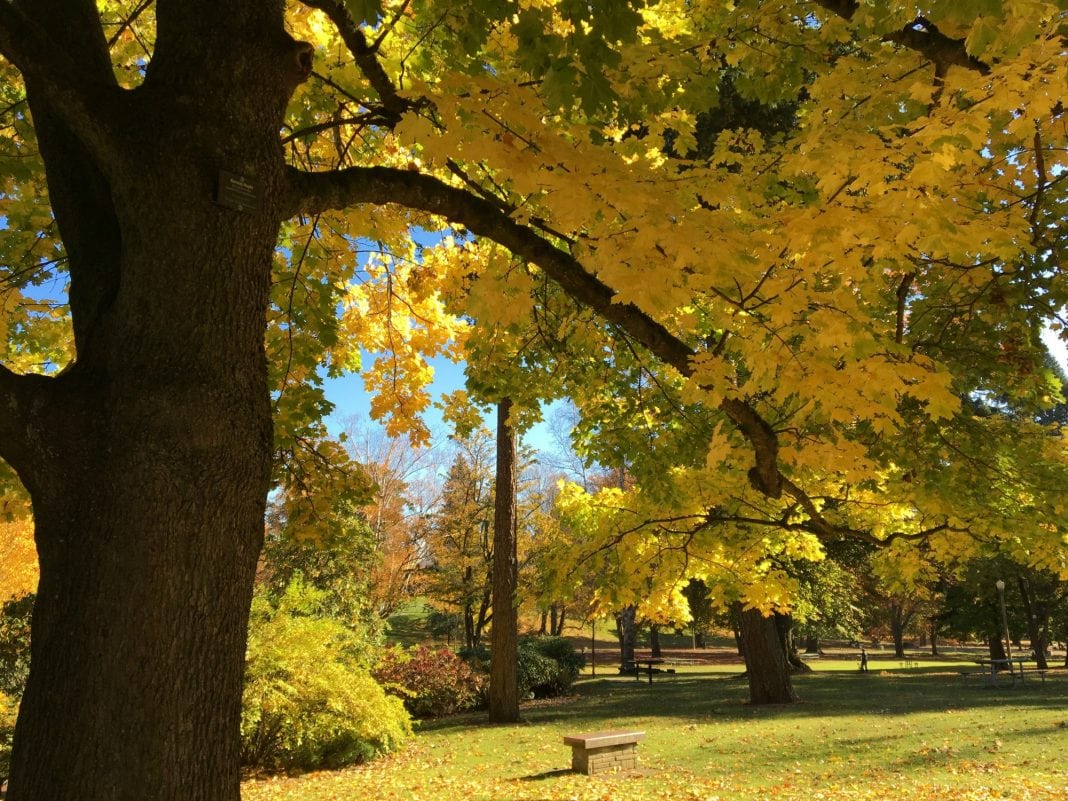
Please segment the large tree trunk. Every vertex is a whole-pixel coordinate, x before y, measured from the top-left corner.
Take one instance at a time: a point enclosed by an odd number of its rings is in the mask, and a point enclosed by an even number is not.
[[[732,631],[735,641],[737,653],[745,659],[745,645],[742,630],[742,626],[741,617],[743,613],[743,608],[741,602],[733,602],[730,607],[730,619]]]
[[[654,658],[660,658],[662,655],[662,649],[660,639],[660,627],[656,624],[652,624],[650,627],[650,642],[651,656]]]
[[[85,85],[99,90],[113,140],[76,138],[30,74],[27,86],[53,208],[68,253],[77,358],[58,378],[8,378],[14,400],[2,411],[23,435],[0,437],[0,455],[13,465],[32,496],[41,573],[33,620],[31,668],[17,722],[8,801],[181,799],[185,801],[236,801],[239,797],[239,721],[246,624],[270,478],[272,434],[264,338],[272,254],[282,213],[270,193],[282,179],[283,162],[277,134],[286,102],[301,77],[303,49],[283,32],[281,3],[158,3],[159,42],[144,87],[124,96],[114,85],[94,5],[40,1],[24,9],[52,30],[54,48],[78,59]],[[251,178],[262,194],[256,210],[225,209],[212,200],[220,168]]]
[[[750,692],[750,703],[755,705],[792,703],[798,700],[792,686],[789,666],[774,615],[766,617],[757,609],[745,609],[740,614],[741,639],[744,644],[744,653]]]
[[[805,672],[811,672],[812,668],[800,657],[794,636],[794,622],[791,614],[775,612],[774,619],[776,627],[789,670],[794,673]]]
[[[510,398],[500,400],[497,409],[497,444],[493,560],[491,654],[489,702],[489,720],[495,722],[515,722],[519,717],[517,656],[518,644],[516,508],[516,445],[515,432],[508,418],[513,403]]]

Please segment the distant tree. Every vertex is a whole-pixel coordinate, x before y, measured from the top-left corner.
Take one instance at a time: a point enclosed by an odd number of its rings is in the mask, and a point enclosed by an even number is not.
[[[493,482],[492,441],[484,431],[463,442],[444,479],[439,506],[426,517],[422,534],[427,548],[426,589],[428,601],[440,610],[456,612],[462,618],[464,648],[475,648],[480,644],[490,619],[493,552]]]
[[[306,529],[296,532],[291,529],[285,515],[285,504],[277,503],[270,507],[259,579],[275,597],[279,596],[298,574],[304,582],[322,593],[321,603],[324,612],[340,620],[359,621],[362,627],[380,619],[370,600],[370,590],[373,571],[379,559],[375,536],[356,503],[337,502],[329,512],[330,521],[325,521],[317,537],[310,536]]]
[[[1068,584],[1050,572],[1027,567],[1004,555],[970,560],[946,590],[944,608],[939,619],[948,631],[959,636],[977,636],[988,643],[992,653],[1003,657],[1003,627],[996,584],[999,579],[1005,582],[1005,604],[1010,636],[1017,646],[1025,636],[1039,668],[1048,667],[1046,651],[1058,628],[1063,631],[1063,621],[1068,614]]]
[[[349,421],[346,426],[346,445],[353,459],[361,465],[374,489],[369,503],[360,508],[375,537],[377,557],[372,566],[369,584],[370,601],[380,617],[387,618],[405,603],[421,593],[422,563],[425,548],[419,537],[419,522],[437,503],[440,487],[436,472],[441,460],[441,448],[415,448],[406,437],[390,437],[384,431]]]
[[[681,592],[687,601],[695,647],[704,648],[706,644],[705,639],[714,618],[714,609],[711,602],[711,593],[704,581],[700,579],[690,579]]]

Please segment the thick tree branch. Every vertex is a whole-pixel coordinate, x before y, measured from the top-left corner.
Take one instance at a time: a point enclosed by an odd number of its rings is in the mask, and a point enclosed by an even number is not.
[[[67,58],[77,63],[78,71],[86,75],[87,80],[103,85],[118,87],[111,61],[110,44],[106,39],[96,0],[17,0],[13,3],[26,17],[47,33],[48,42],[56,49],[64,52]],[[155,0],[145,0],[144,6]]]
[[[11,459],[8,451],[21,435],[21,421],[19,412],[18,393],[20,377],[0,363],[0,458]]]
[[[942,33],[934,24],[922,17],[917,17],[913,22],[898,31],[885,35],[883,39],[919,53],[943,70],[949,66],[957,66],[987,74],[990,70],[989,65],[968,54],[963,39],[954,39]],[[817,5],[850,22],[861,4],[856,0],[813,0]]]
[[[684,537],[682,544],[659,546],[658,551],[682,551],[688,560],[699,557],[689,551],[698,534],[725,525],[813,534],[823,540],[855,540],[879,547],[888,545],[897,540],[922,541],[942,532],[971,533],[971,529],[951,526],[948,521],[912,532],[900,531],[891,532],[883,537],[877,537],[869,531],[830,523],[820,518],[816,520],[791,520],[787,514],[780,518],[728,513],[712,508],[705,513],[646,519],[617,532],[592,550],[581,555],[576,561],[576,568],[599,554],[612,550],[621,544],[628,536],[652,530],[654,538],[662,535],[669,538]],[[685,528],[676,528],[675,524],[695,521]]]
[[[78,136],[88,151],[105,171],[108,167],[119,163],[121,152],[111,131],[112,121],[118,118],[119,104],[123,94],[109,68],[102,70],[99,58],[75,63],[67,48],[54,41],[43,27],[10,3],[0,1],[0,54],[14,65],[23,76],[31,93],[48,105],[70,130]],[[87,30],[82,33],[91,42],[95,41],[94,30]],[[95,32],[101,32],[97,18]]]
[[[413,103],[399,94],[396,87],[377,58],[376,47],[369,43],[341,0],[300,0],[304,5],[322,11],[334,24],[346,45],[352,54],[359,68],[380,98],[383,115],[389,127],[396,126],[403,114],[414,107]]]
[[[290,192],[289,215],[339,209],[362,203],[394,203],[440,216],[493,240],[539,267],[577,301],[595,310],[610,322],[618,325],[662,360],[686,375],[693,374],[689,361],[695,354],[693,350],[633,305],[613,303],[614,291],[594,276],[587,273],[577,259],[506,215],[495,203],[417,172],[381,167],[357,167],[329,173],[308,173],[293,169],[289,170]]]
[[[380,167],[358,167],[330,173],[309,173],[289,169],[289,215],[344,208],[359,203],[392,203],[437,215],[498,243],[539,268],[577,302],[588,307],[638,341],[655,356],[689,378],[694,372],[692,361],[697,352],[633,304],[614,302],[615,292],[601,280],[587,272],[579,260],[505,214],[495,203],[417,172]],[[777,438],[772,428],[746,400],[727,397],[719,407],[753,446],[756,463],[749,476],[753,486],[769,497],[778,498],[782,492],[782,478],[779,472]]]
[[[84,132],[67,118],[68,109],[59,105],[39,76],[31,72],[25,74],[28,97],[38,143],[46,166],[50,203],[69,261],[70,286],[69,295],[78,360],[84,362],[92,350],[87,346],[100,318],[112,300],[118,284],[118,260],[121,251],[119,229],[113,207],[106,167],[85,137]],[[64,61],[58,68],[73,64],[94,89],[120,97],[95,0],[23,0],[20,5],[30,26],[47,33],[49,50],[63,54]],[[72,84],[71,91],[83,91]]]
[[[970,528],[951,526],[948,521],[912,532],[900,531],[891,532],[883,537],[878,537],[866,530],[830,523],[821,516],[815,519],[792,521],[786,516],[778,519],[731,514],[724,514],[716,510],[711,510],[696,531],[716,525],[727,524],[801,532],[812,534],[825,540],[855,540],[878,546],[884,546],[897,540],[914,541],[921,541],[942,532],[972,533]],[[811,504],[811,499],[806,499],[804,506]]]
[[[33,443],[33,426],[29,425],[36,397],[54,380],[43,376],[16,374],[0,363],[0,456],[21,474],[29,465],[30,461],[39,455],[40,446]]]

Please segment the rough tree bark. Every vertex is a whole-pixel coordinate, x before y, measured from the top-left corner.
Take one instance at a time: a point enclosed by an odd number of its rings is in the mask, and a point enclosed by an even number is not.
[[[634,661],[637,635],[636,610],[635,605],[629,605],[616,614],[617,634],[620,645],[620,654],[621,666]]]
[[[798,700],[790,678],[790,672],[775,616],[766,617],[757,609],[745,609],[740,614],[741,638],[744,644],[744,654],[750,693],[750,703],[754,705],[792,703]]]
[[[56,221],[68,252],[77,360],[55,378],[17,376],[0,367],[0,455],[13,465],[32,497],[41,574],[33,620],[32,664],[16,728],[8,799],[14,801],[69,799],[238,799],[239,793],[238,731],[246,625],[270,476],[272,433],[264,339],[272,254],[283,215],[274,191],[285,179],[278,132],[288,98],[310,68],[310,49],[283,33],[281,2],[159,2],[157,49],[141,88],[123,92],[115,82],[95,5],[87,0],[34,0],[0,10],[0,48],[23,71]],[[212,201],[220,169],[246,177],[258,187],[259,205],[242,211]]]
[[[513,722],[519,720],[518,676],[517,665],[518,634],[517,585],[518,580],[516,522],[516,435],[508,418],[513,405],[510,398],[504,398],[497,405],[496,479],[495,485],[492,596],[491,661],[490,669],[489,718],[491,722]]]

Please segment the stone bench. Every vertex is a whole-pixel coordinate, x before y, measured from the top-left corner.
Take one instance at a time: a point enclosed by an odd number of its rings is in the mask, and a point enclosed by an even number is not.
[[[563,738],[564,743],[572,747],[572,769],[577,772],[593,774],[613,769],[632,769],[637,767],[637,743],[645,737],[643,731],[609,730],[576,735],[570,735]]]

